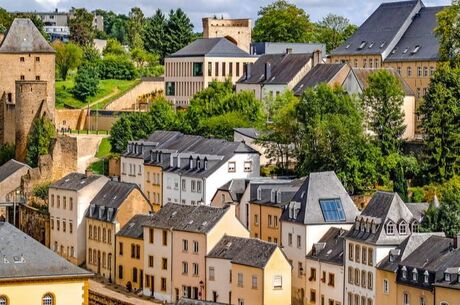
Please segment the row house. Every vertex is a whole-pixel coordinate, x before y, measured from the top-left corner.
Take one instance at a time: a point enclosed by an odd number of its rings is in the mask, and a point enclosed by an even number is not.
[[[332,227],[348,229],[353,225],[356,217],[359,213],[355,205],[342,184],[334,172],[314,172],[309,175],[289,203],[284,208],[281,218],[281,241],[284,252],[291,263],[292,267],[292,304],[304,304],[310,301],[306,293],[307,277],[305,270],[306,266],[306,256],[310,251],[315,243]]]
[[[206,277],[206,299],[215,302],[237,305],[262,305],[291,304],[291,266],[279,246],[257,239],[228,236],[224,236],[213,248],[206,257],[207,272]]]
[[[79,265],[85,262],[86,256],[86,221],[85,216],[91,202],[109,180],[108,178],[87,172],[86,174],[75,173],[71,173],[50,185],[48,197],[50,220],[50,248],[73,263]]]
[[[114,255],[116,252],[115,234],[135,215],[140,214],[149,214],[152,210],[151,205],[137,185],[128,183],[113,181],[108,181],[90,203],[89,207],[86,212],[86,237],[87,248],[86,265],[89,270],[111,280],[116,278],[115,260]]]
[[[147,296],[152,296],[157,299],[168,302],[175,302],[183,297],[187,298],[204,300],[206,296],[206,256],[211,250],[227,232],[237,237],[249,237],[249,233],[235,216],[234,206],[228,206],[224,208],[218,208],[201,205],[193,206],[170,203],[163,207],[160,211],[152,216],[144,225],[144,272],[145,276],[143,293]]]
[[[308,304],[315,305],[339,305],[343,304],[344,274],[344,259],[343,255],[345,242],[343,237],[347,230],[331,227],[318,242],[313,245],[312,249],[308,254],[306,260],[306,269],[305,273],[307,277],[306,291],[309,300]]]
[[[269,54],[261,55],[254,64],[249,64],[246,73],[236,84],[236,91],[239,92],[244,90],[254,92],[256,98],[263,100],[269,98],[273,99],[278,95],[288,89],[293,89],[296,84],[316,65],[321,62],[321,51],[317,51],[310,53],[301,54],[297,53],[293,54],[289,48],[285,53],[277,54]]]
[[[233,84],[242,77],[246,70],[247,65],[256,61],[257,57],[246,52],[226,38],[222,37],[218,38],[207,38],[197,39],[183,48],[165,58],[165,94],[167,99],[174,105],[181,108],[188,107],[189,102],[196,93],[206,88],[213,81],[224,81],[229,80]]]

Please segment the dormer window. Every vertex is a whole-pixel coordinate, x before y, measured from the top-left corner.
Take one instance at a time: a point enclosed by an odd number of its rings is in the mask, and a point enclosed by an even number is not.
[[[389,221],[386,226],[386,231],[387,235],[394,235],[395,233],[395,224],[391,221]]]
[[[205,156],[204,163],[204,170],[207,170],[208,168],[208,161],[206,157]]]
[[[407,233],[407,228],[408,226],[406,222],[404,221],[402,221],[399,225],[399,234],[402,235],[406,235]]]
[[[413,221],[411,225],[411,232],[414,233],[418,232],[419,225],[417,221]]]
[[[444,275],[444,279],[446,282],[450,282],[451,280],[451,274],[446,272]]]
[[[366,41],[362,41],[358,49],[360,50],[364,48],[365,47],[367,42]]]
[[[407,279],[407,269],[404,265],[401,270],[401,275],[403,279]]]
[[[370,49],[374,46],[374,42],[371,42],[368,47]]]
[[[390,262],[394,262],[395,258],[393,254],[390,252],[389,255],[389,260]]]
[[[278,190],[277,194],[276,203],[281,203],[281,191]]]
[[[417,44],[411,53],[414,54],[418,52],[420,48],[419,44],[418,46]]]
[[[201,169],[201,161],[199,157],[197,157],[197,162],[196,160],[197,164],[196,165],[198,169]]]
[[[257,190],[257,200],[261,200],[261,195],[262,191],[259,187]]]
[[[405,48],[403,52],[403,54],[406,54],[408,52],[408,48]]]
[[[414,281],[418,281],[418,272],[416,268],[414,268],[412,272],[412,280]]]
[[[192,156],[190,156],[189,161],[189,168],[192,169],[193,167],[193,160]]]
[[[424,273],[424,283],[427,284],[429,283],[429,273],[430,272],[426,271]]]
[[[380,46],[380,48],[383,48],[385,46],[385,42],[382,42]]]
[[[277,191],[273,190],[271,192],[271,202],[274,203],[276,202],[276,192]]]

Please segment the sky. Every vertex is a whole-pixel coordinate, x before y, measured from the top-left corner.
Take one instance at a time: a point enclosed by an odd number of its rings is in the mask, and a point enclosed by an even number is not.
[[[275,0],[0,0],[0,6],[10,11],[49,11],[57,8],[60,10],[67,10],[72,7],[84,7],[89,10],[93,10],[99,8],[116,12],[127,14],[131,7],[137,6],[141,8],[146,16],[150,16],[159,8],[164,11],[168,11],[171,9],[181,8],[185,11],[192,21],[195,27],[195,31],[199,32],[202,30],[201,21],[202,17],[222,16],[225,18],[250,18],[254,20],[257,18],[257,13],[261,7],[266,6]],[[302,8],[309,14],[312,21],[318,21],[329,13],[333,13],[347,17],[353,23],[359,25],[377,8],[380,3],[392,1],[372,0],[287,0],[290,2]],[[424,0],[425,6],[431,6],[448,5],[452,0]]]

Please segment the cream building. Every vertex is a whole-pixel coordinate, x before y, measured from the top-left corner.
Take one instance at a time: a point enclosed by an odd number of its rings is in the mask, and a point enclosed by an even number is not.
[[[206,281],[206,299],[210,301],[238,305],[266,305],[291,304],[291,266],[281,249],[275,244],[262,241],[258,239],[224,236],[215,246],[206,257],[207,274]]]
[[[220,81],[230,80],[234,84],[246,71],[247,65],[256,61],[257,57],[250,55],[225,38],[210,38],[206,39],[198,39],[182,49],[172,54],[165,58],[165,93],[166,97],[171,103],[177,107],[187,107],[190,100],[196,93],[208,87],[209,83],[215,80]]]
[[[103,187],[109,179],[103,176],[93,175],[88,172],[86,174],[72,173],[50,185],[48,198],[50,218],[50,248],[73,263],[79,265],[85,262],[86,254],[86,226],[85,215],[90,203]]]
[[[11,305],[33,304],[56,305],[89,305],[88,286],[88,280],[93,274],[70,263],[15,227],[10,224],[0,221],[0,251],[2,255],[2,261],[0,271],[0,304]]]

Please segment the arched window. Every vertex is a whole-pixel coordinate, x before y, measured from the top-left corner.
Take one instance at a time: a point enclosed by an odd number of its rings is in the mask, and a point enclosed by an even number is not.
[[[399,225],[399,229],[398,230],[400,235],[406,235],[407,233],[407,227],[408,227],[407,223],[403,220]]]
[[[395,226],[394,222],[390,220],[387,224],[386,227],[386,231],[388,235],[394,235],[395,233]]]
[[[95,225],[93,228],[93,237],[96,241],[97,239],[97,228]]]
[[[92,239],[93,236],[92,225],[89,225],[89,239]]]
[[[414,220],[411,225],[411,232],[414,233],[418,232],[419,225],[417,221]]]
[[[102,237],[103,242],[106,242],[106,230],[107,229],[103,228],[103,239]]]
[[[1,297],[0,295],[0,305],[8,305],[8,300],[6,296],[2,295]]]
[[[92,263],[92,250],[93,249],[89,248],[88,253],[88,262],[91,263]]]
[[[54,305],[54,299],[53,295],[49,294],[45,294],[42,299],[42,305]]]

